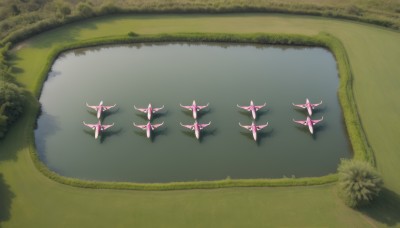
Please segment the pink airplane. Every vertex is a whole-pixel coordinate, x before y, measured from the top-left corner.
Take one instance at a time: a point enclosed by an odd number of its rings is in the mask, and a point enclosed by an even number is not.
[[[208,124],[199,124],[196,119],[193,125],[184,125],[181,123],[180,122],[181,126],[182,126],[195,131],[195,135],[198,140],[200,137],[200,130],[201,130],[206,127],[210,125],[211,124],[211,120]]]
[[[149,122],[145,125],[137,125],[134,123],[132,124],[136,127],[140,128],[144,130],[146,130],[147,139],[148,137],[149,139],[151,135],[151,131],[152,131],[157,128],[163,125],[164,122],[163,122],[160,124],[156,124],[152,125],[149,120]]]
[[[318,106],[322,104],[322,100],[320,103],[315,104],[311,104],[308,99],[307,97],[306,102],[305,104],[296,104],[292,103],[293,105],[304,109],[305,107],[307,110],[310,117],[312,114],[312,109],[313,109]]]
[[[310,131],[312,135],[313,133],[313,125],[314,125],[323,120],[323,116],[320,120],[312,120],[308,115],[306,120],[303,120],[297,121],[293,119],[294,122],[304,125],[309,127],[309,131]]]
[[[252,131],[253,137],[256,142],[257,140],[257,131],[258,131],[268,126],[268,122],[264,125],[255,125],[254,120],[251,125],[241,125],[241,123],[239,123],[240,126],[250,131]]]
[[[151,120],[152,118],[152,114],[159,111],[160,110],[164,108],[164,104],[162,107],[158,108],[153,108],[151,104],[150,105],[149,103],[148,108],[137,108],[134,106],[135,109],[141,112],[146,113],[147,113],[148,120]]]
[[[192,105],[188,106],[184,106],[180,104],[181,107],[184,108],[185,108],[193,112],[193,118],[196,119],[197,119],[197,112],[200,111],[200,110],[205,108],[208,107],[209,103],[207,105],[203,106],[198,106],[195,101],[194,99]]]
[[[101,132],[113,126],[114,126],[114,122],[112,125],[102,125],[100,119],[97,124],[86,124],[83,120],[83,124],[88,127],[93,129],[94,131],[95,129],[95,139],[97,139],[100,133]]]
[[[258,106],[254,105],[253,101],[251,99],[250,104],[250,106],[240,106],[238,105],[236,106],[245,110],[253,112],[252,113],[253,120],[254,119],[256,119],[256,111],[257,111],[262,108],[266,106],[266,103],[265,103],[262,105]]]
[[[97,110],[97,118],[100,119],[101,117],[102,112],[112,108],[116,106],[116,104],[115,104],[112,106],[105,106],[103,105],[103,101],[102,101],[96,106],[92,106],[88,105],[88,104],[86,101],[86,106],[95,110],[96,112]]]

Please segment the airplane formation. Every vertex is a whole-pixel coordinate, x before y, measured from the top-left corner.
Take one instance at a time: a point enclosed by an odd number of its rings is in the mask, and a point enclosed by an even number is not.
[[[192,105],[185,106],[180,104],[181,107],[190,111],[192,111],[192,116],[194,120],[194,124],[184,124],[180,123],[181,126],[189,129],[194,131],[196,139],[200,139],[200,131],[212,124],[211,121],[206,124],[202,124],[197,121],[198,113],[199,111],[208,107],[209,103],[203,106],[197,105],[195,100],[193,100]],[[114,123],[108,125],[102,124],[101,119],[103,112],[115,107],[117,105],[107,106],[103,105],[103,100],[98,104],[100,105],[93,106],[86,104],[86,106],[96,111],[97,115],[98,122],[94,124],[88,124],[83,121],[84,125],[94,130],[95,134],[95,139],[97,139],[102,132],[109,128],[114,126]],[[252,132],[253,137],[254,141],[257,141],[257,132],[262,129],[268,126],[268,121],[266,124],[256,125],[255,122],[257,118],[257,111],[265,107],[268,104],[264,103],[263,105],[254,105],[254,103],[251,99],[249,106],[243,106],[237,105],[237,107],[245,110],[251,112],[253,120],[251,125],[242,125],[239,121],[239,126],[244,128]],[[148,120],[147,124],[142,125],[138,125],[133,121],[133,126],[146,131],[147,138],[151,138],[151,134],[156,128],[160,127],[165,123],[156,124],[152,124],[153,114],[163,109],[164,106],[157,108],[153,108],[150,103],[147,108],[137,108],[134,104],[134,109],[141,112],[147,114],[147,118]],[[314,108],[322,104],[322,102],[314,104],[310,103],[308,97],[305,104],[296,104],[292,103],[294,107],[299,107],[307,110],[308,114],[306,120],[297,120],[293,119],[294,122],[303,125],[308,126],[310,133],[313,134],[314,132],[313,126],[322,121],[323,117],[320,119],[315,120],[311,119],[312,111]]]

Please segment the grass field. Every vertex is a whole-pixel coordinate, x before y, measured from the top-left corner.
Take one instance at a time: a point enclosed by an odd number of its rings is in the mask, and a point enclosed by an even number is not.
[[[125,16],[100,18],[62,27],[32,38],[16,47],[15,73],[18,80],[34,93],[38,88],[39,75],[50,51],[61,43],[127,33],[131,31],[142,34],[186,32],[214,32],[247,33],[262,32],[275,33],[291,33],[311,35],[324,31],[333,34],[343,42],[348,52],[354,75],[354,91],[362,122],[371,145],[375,153],[378,169],[382,174],[387,188],[378,202],[372,207],[358,211],[349,209],[337,198],[335,185],[307,187],[273,188],[242,188],[157,192],[79,189],[54,182],[43,176],[34,166],[28,151],[29,124],[34,113],[28,111],[0,144],[0,220],[4,227],[109,227],[143,226],[160,227],[203,227],[306,226],[364,227],[369,226],[400,226],[400,184],[398,180],[400,156],[400,104],[398,100],[400,93],[400,33],[373,26],[343,21],[310,17],[252,14],[211,15]]]

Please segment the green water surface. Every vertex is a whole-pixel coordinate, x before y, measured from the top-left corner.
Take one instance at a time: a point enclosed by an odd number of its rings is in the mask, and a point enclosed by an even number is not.
[[[144,182],[148,183],[199,180],[215,180],[227,178],[268,178],[318,176],[334,173],[341,158],[351,157],[351,148],[347,138],[337,94],[339,80],[334,58],[330,52],[321,48],[302,48],[236,44],[208,44],[166,43],[162,44],[151,44],[110,46],[75,50],[64,53],[56,60],[46,81],[41,95],[42,113],[38,120],[38,128],[35,132],[36,143],[40,158],[52,170],[65,176],[91,180]],[[117,104],[117,108],[105,115],[103,124],[116,124],[95,141],[93,132],[81,123],[97,123],[96,114],[85,106],[85,102],[95,106],[102,99],[106,105]],[[251,114],[236,108],[237,104],[248,105],[251,99],[257,104],[268,104],[259,114],[256,124],[270,123],[268,127],[259,132],[259,142],[254,142],[251,133],[240,127],[238,123],[251,124]],[[154,107],[165,106],[164,110],[151,122],[156,123],[164,122],[164,126],[155,131],[152,140],[147,139],[144,131],[133,127],[132,122],[139,124],[147,123],[146,115],[135,111],[133,107],[146,107],[151,102]],[[190,112],[182,109],[178,104],[189,105],[195,99],[200,106],[210,102],[209,108],[200,113],[199,123],[212,122],[211,126],[205,129],[200,140],[196,139],[193,132],[180,126],[179,122],[190,125],[194,121]],[[315,103],[322,100],[323,104],[314,111],[313,119],[325,118],[316,128],[313,136],[309,133],[308,128],[293,123],[292,119],[305,119],[307,115],[305,110],[294,108],[291,103],[304,103],[306,98]]]

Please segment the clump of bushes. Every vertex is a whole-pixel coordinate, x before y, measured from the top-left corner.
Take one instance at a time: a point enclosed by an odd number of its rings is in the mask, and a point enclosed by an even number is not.
[[[340,164],[338,169],[339,181],[339,193],[340,197],[344,200],[345,204],[349,206],[354,208],[363,206],[368,204],[372,202],[378,195],[381,190],[383,183],[382,179],[379,173],[368,163],[364,161],[354,160],[347,160],[343,159]]]
[[[18,117],[22,114],[25,98],[22,88],[21,88],[14,84],[9,82],[1,81],[0,84],[0,138],[4,137],[9,125],[16,121]]]
[[[18,117],[22,114],[25,98],[24,92],[22,88],[13,83],[14,79],[10,74],[10,68],[7,64],[6,58],[7,56],[7,51],[11,45],[9,43],[0,48],[0,138],[4,137],[5,134],[11,124],[16,121]]]

